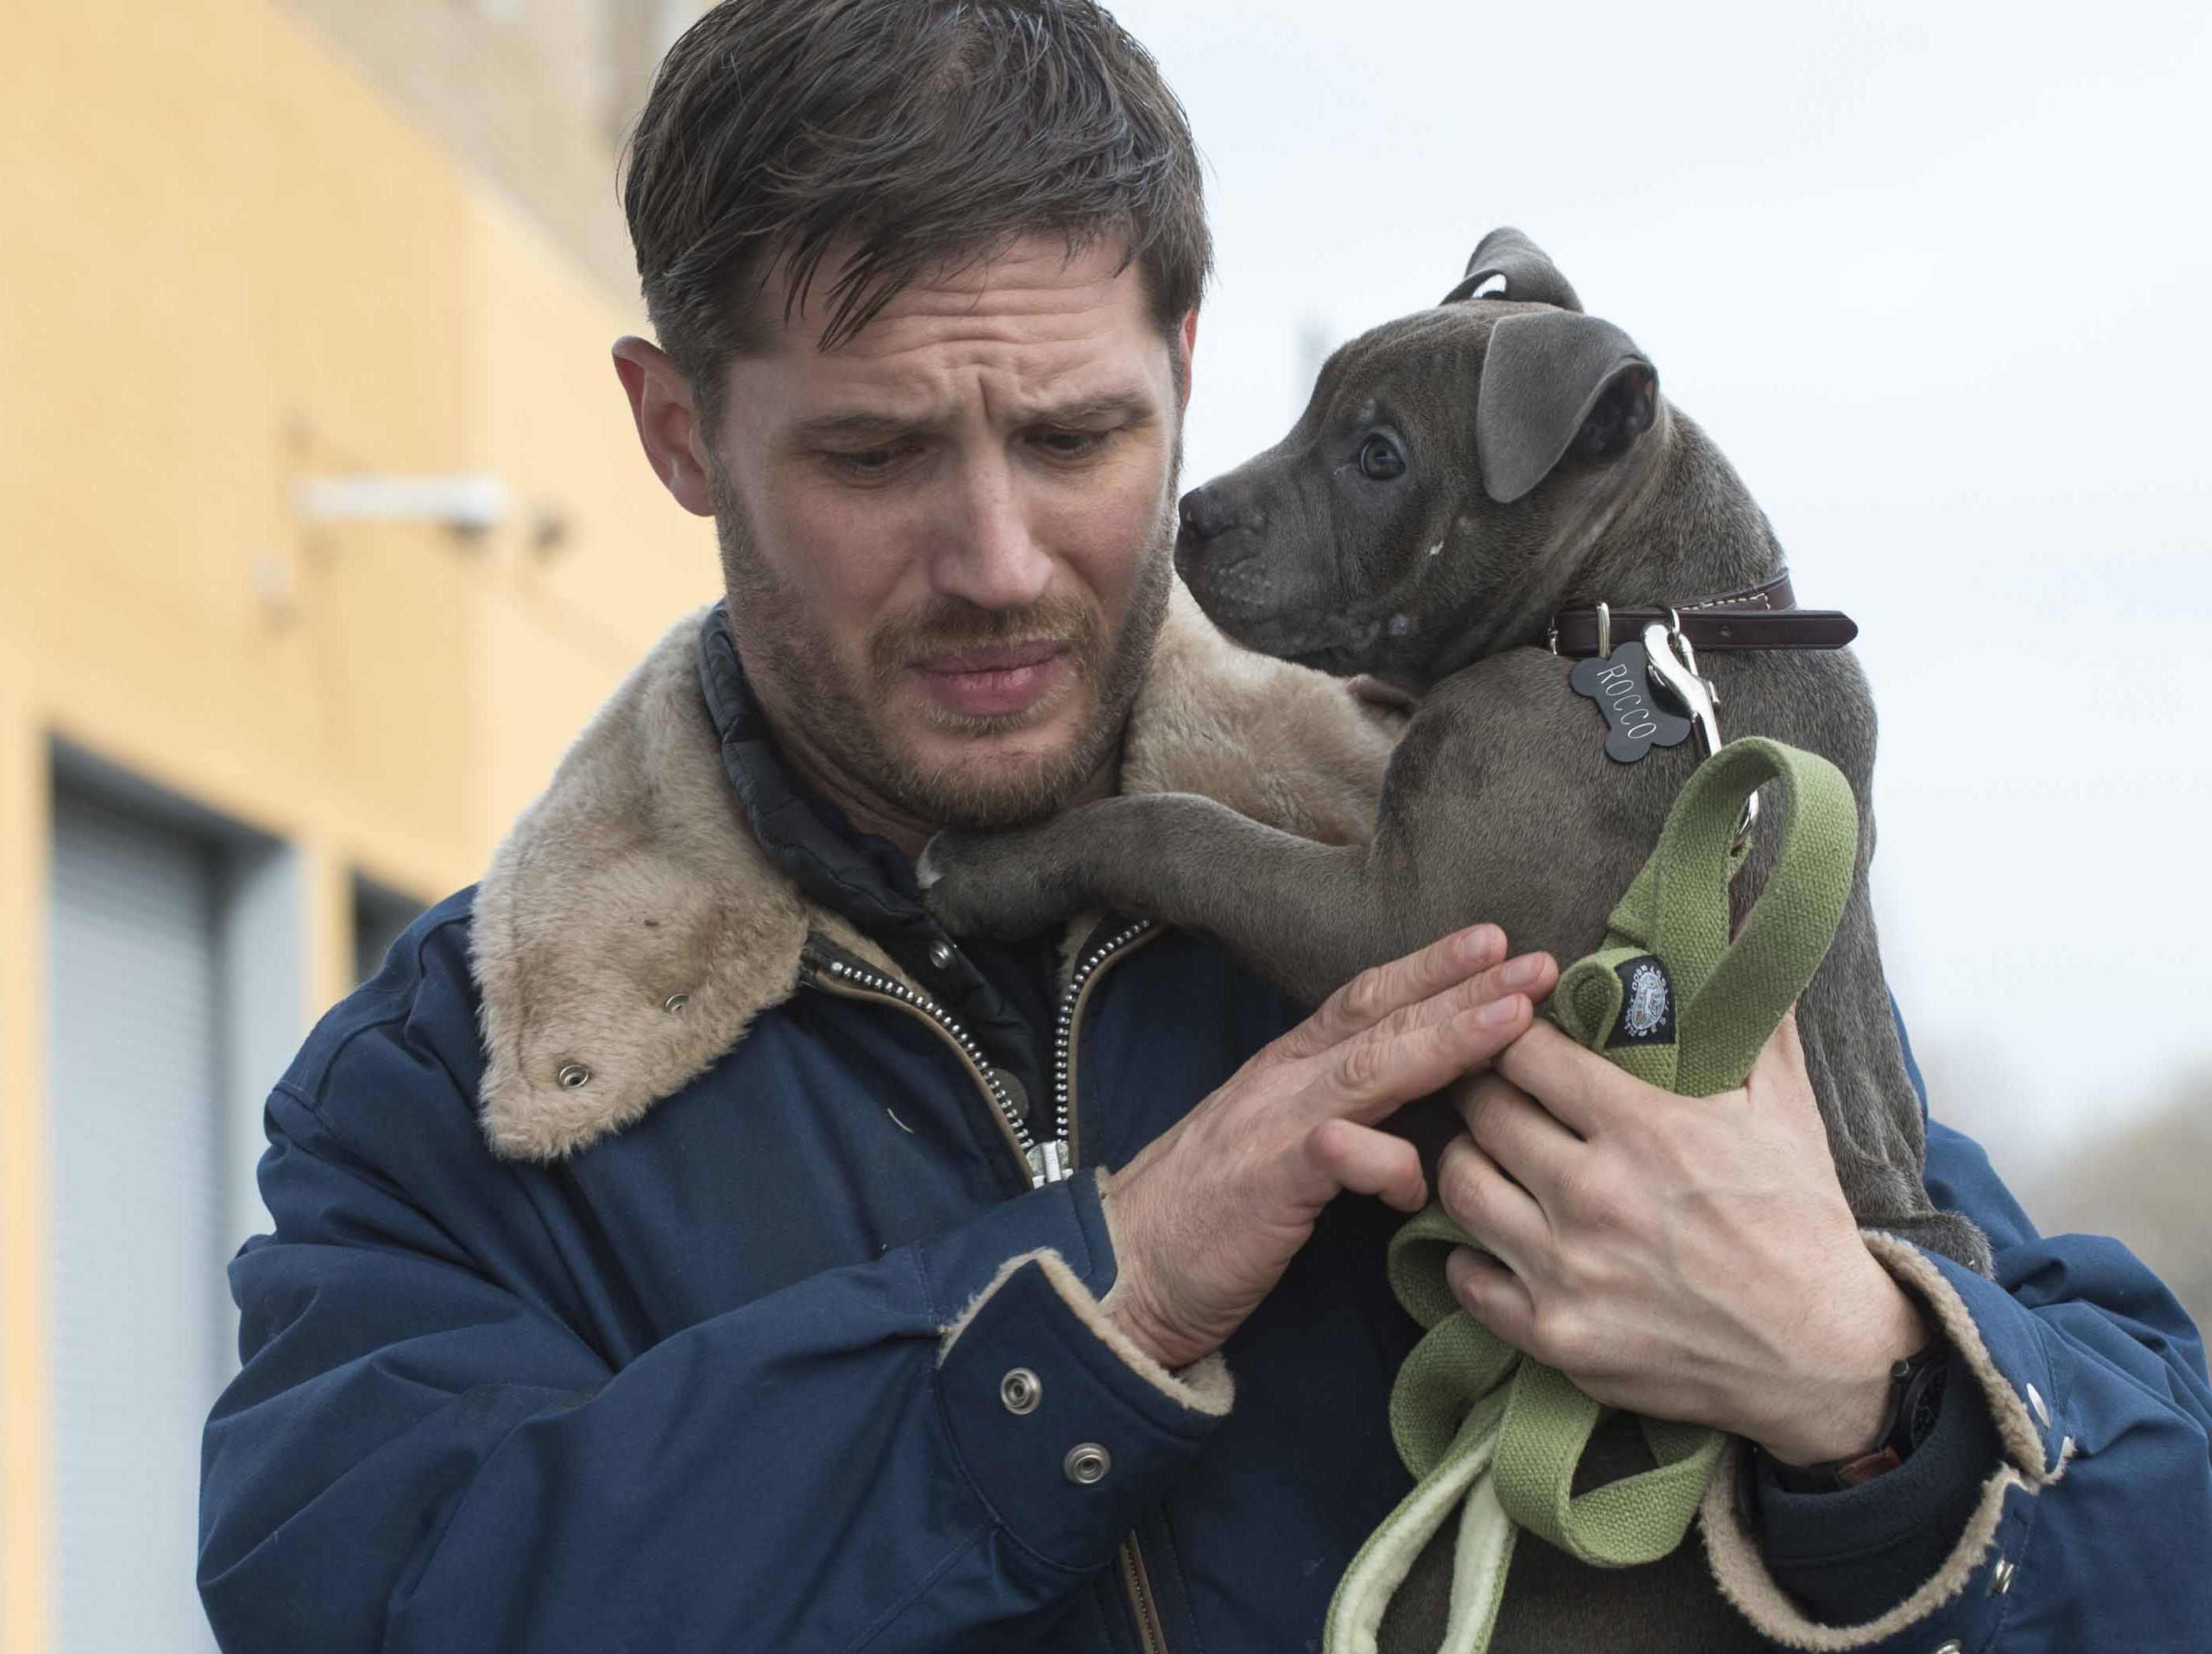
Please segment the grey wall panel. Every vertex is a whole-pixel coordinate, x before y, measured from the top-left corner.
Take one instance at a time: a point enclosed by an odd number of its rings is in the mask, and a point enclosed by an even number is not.
[[[270,1089],[289,1067],[313,1018],[325,1007],[307,1005],[302,966],[304,881],[299,856],[288,846],[234,836],[224,846],[216,917],[219,997],[223,1008],[222,1059],[223,1141],[221,1146],[227,1216],[218,1248],[225,1262],[248,1237],[269,1232],[274,1226],[259,1195],[256,1172],[267,1145],[264,1112]],[[236,1313],[222,1290],[224,1381],[236,1370]]]
[[[66,789],[56,797],[51,933],[52,1217],[52,1335],[59,1480],[57,1542],[61,1654],[204,1654],[213,1646],[193,1587],[199,1431],[229,1358],[222,1347],[229,1319],[222,1284],[227,1196],[222,1166],[222,1000],[216,958],[217,854],[210,844]]]
[[[356,874],[353,881],[353,915],[356,981],[365,984],[380,972],[389,951],[424,909],[424,904]]]

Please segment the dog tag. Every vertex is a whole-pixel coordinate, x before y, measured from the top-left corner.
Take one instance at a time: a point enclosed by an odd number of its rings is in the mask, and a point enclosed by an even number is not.
[[[1633,763],[1643,758],[1652,745],[1675,747],[1689,738],[1693,727],[1692,721],[1659,708],[1651,690],[1648,655],[1643,642],[1632,641],[1620,643],[1608,657],[1583,659],[1574,666],[1570,681],[1574,691],[1596,702],[1608,726],[1605,750],[1609,757],[1620,763]]]

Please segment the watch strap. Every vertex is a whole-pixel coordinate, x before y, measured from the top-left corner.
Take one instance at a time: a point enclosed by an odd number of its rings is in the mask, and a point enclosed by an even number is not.
[[[1934,1427],[1948,1371],[1949,1346],[1939,1338],[1920,1351],[1895,1363],[1891,1371],[1891,1387],[1881,1428],[1873,1448],[1864,1453],[1806,1466],[1796,1466],[1765,1455],[1778,1483],[1791,1493],[1825,1493],[1856,1487],[1898,1468]]]

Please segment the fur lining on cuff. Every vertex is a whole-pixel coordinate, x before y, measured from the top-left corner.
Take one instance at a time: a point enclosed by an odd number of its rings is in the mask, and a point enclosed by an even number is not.
[[[1218,1351],[1177,1371],[1170,1371],[1141,1351],[1112,1320],[1056,1250],[1040,1249],[1010,1258],[942,1333],[939,1363],[950,1355],[957,1341],[983,1307],[1018,1271],[1033,1262],[1042,1267],[1046,1279],[1085,1327],[1133,1372],[1170,1400],[1181,1406],[1211,1417],[1225,1417],[1234,1402],[1234,1385],[1224,1360]]]
[[[1788,1648],[1832,1654],[1872,1646],[1923,1620],[1959,1595],[1984,1561],[2002,1516],[2007,1490],[2027,1483],[2011,1464],[2001,1464],[1986,1481],[1957,1547],[1934,1575],[1902,1602],[1874,1620],[1847,1627],[1831,1627],[1810,1620],[1773,1578],[1753,1537],[1736,1514],[1734,1494],[1741,1441],[1728,1440],[1700,1511],[1710,1568],[1722,1592],[1765,1637]]]
[[[1998,1370],[1966,1305],[1946,1278],[1916,1246],[1885,1231],[1864,1231],[1862,1237],[1870,1253],[1903,1285],[1909,1288],[1932,1316],[1975,1377],[1987,1400],[2006,1459],[2019,1470],[2025,1484],[2033,1491],[2061,1479],[2071,1442],[2056,1456],[2051,1454],[2023,1396]]]
[[[2062,1477],[2073,1446],[2069,1438],[2046,1466],[2045,1444],[2022,1397],[1998,1371],[1970,1313],[1954,1288],[1916,1247],[1893,1236],[1869,1230],[1862,1233],[1869,1250],[1898,1280],[1914,1292],[1951,1342],[1984,1391],[2004,1457],[1985,1481],[1959,1542],[1934,1575],[1899,1603],[1875,1619],[1849,1627],[1822,1625],[1807,1617],[1774,1578],[1735,1508],[1736,1462],[1743,1444],[1729,1439],[1702,1505],[1701,1520],[1710,1566],[1721,1591],[1764,1635],[1788,1648],[1836,1654],[1878,1644],[1921,1621],[1960,1595],[1988,1557],[2009,1489],[2020,1487],[2034,1495]]]

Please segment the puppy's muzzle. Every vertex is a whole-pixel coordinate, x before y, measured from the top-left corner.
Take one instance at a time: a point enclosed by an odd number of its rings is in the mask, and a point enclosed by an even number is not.
[[[1179,505],[1180,529],[1175,550],[1175,565],[1183,581],[1214,623],[1234,638],[1255,619],[1273,612],[1280,601],[1262,550],[1260,514],[1244,507],[1235,496],[1214,484],[1186,494]]]
[[[1208,485],[1191,491],[1180,502],[1180,517],[1185,546],[1194,551],[1235,530],[1255,526],[1248,514],[1236,507],[1219,491]]]

